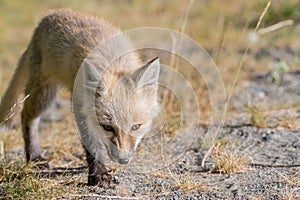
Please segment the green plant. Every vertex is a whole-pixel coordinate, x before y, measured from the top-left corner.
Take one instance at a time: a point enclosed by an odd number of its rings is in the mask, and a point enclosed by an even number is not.
[[[280,62],[276,62],[274,65],[273,69],[270,74],[271,79],[276,83],[279,83],[283,74],[288,72],[290,71],[290,67],[285,60],[281,60]]]

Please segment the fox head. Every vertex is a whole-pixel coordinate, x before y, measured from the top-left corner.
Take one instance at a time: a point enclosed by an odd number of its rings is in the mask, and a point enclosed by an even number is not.
[[[94,95],[94,106],[95,118],[89,120],[88,124],[93,127],[93,130],[98,132],[97,135],[101,136],[101,141],[106,147],[109,157],[114,161],[120,164],[128,164],[130,161],[139,143],[145,134],[151,130],[153,120],[159,112],[159,106],[157,98],[158,80],[160,68],[159,59],[155,58],[144,66],[126,73],[119,71],[118,72],[109,69],[102,73],[100,78],[96,76],[96,71],[91,67],[86,67],[85,72],[86,82],[91,81],[97,82],[97,87],[92,95]]]

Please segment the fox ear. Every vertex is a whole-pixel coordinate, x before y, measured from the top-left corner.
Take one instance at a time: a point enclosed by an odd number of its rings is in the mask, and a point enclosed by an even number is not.
[[[100,77],[97,71],[94,66],[91,65],[87,63],[87,64],[83,66],[84,68],[83,67],[84,73],[84,78],[86,82],[97,82],[99,81],[99,77]]]
[[[92,90],[96,90],[96,88],[100,88],[101,92],[103,90],[103,86],[104,86],[100,80],[102,75],[100,74],[103,73],[99,70],[97,68],[95,65],[86,60],[85,59],[83,67],[84,79],[85,89]]]
[[[153,87],[157,87],[158,83],[158,79],[160,70],[160,64],[158,56],[145,65],[137,70],[132,74],[132,78],[137,84],[137,88],[139,88],[147,86]]]

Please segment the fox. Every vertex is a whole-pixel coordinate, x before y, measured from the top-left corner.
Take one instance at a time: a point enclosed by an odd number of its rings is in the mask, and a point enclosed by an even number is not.
[[[49,167],[39,142],[38,131],[38,126],[41,115],[55,99],[58,86],[66,87],[74,96],[73,109],[77,128],[80,134],[88,166],[88,176],[87,185],[92,186],[98,185],[102,186],[109,185],[112,180],[112,176],[108,171],[105,160],[104,151],[106,150],[109,157],[114,162],[125,165],[130,162],[142,138],[150,132],[155,118],[158,114],[160,109],[157,91],[160,68],[159,57],[155,58],[144,65],[136,51],[121,56],[117,55],[121,49],[130,48],[131,42],[122,32],[120,28],[102,18],[88,14],[78,12],[68,9],[50,10],[40,21],[34,31],[27,48],[21,56],[10,83],[1,100],[0,109],[0,122],[4,122],[10,113],[21,94],[26,96],[21,113],[21,127],[25,149],[25,155],[27,162],[42,162],[41,167]],[[120,39],[113,44],[100,45],[115,35],[121,35]],[[82,71],[81,86],[74,88],[80,70]],[[98,59],[98,63],[88,56],[98,46],[99,49],[92,54]],[[118,58],[111,61],[114,56]]]

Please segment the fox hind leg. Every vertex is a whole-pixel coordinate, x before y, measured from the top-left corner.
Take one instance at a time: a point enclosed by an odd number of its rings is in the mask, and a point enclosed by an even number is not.
[[[38,125],[40,117],[43,111],[47,109],[47,108],[51,103],[55,97],[56,91],[56,84],[42,84],[39,82],[37,82],[37,79],[29,78],[29,82],[28,82],[25,90],[25,94],[29,96],[25,101],[21,116],[23,137],[24,137],[26,158],[28,162],[31,161],[36,161],[42,163],[38,167],[44,168],[49,166],[46,162],[41,161],[46,161],[42,156],[42,150],[39,144],[38,133]]]

